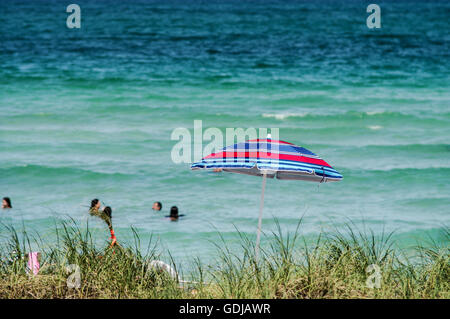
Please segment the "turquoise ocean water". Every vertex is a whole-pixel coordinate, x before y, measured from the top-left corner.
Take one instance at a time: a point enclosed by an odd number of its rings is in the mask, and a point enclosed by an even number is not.
[[[203,120],[203,128],[279,128],[280,139],[303,146],[318,154],[345,176],[343,182],[318,185],[306,182],[269,180],[266,189],[263,229],[268,233],[262,245],[270,244],[270,232],[276,229],[273,217],[277,217],[283,229],[292,233],[300,217],[305,216],[300,233],[312,237],[332,226],[339,227],[350,221],[373,229],[377,233],[395,230],[395,243],[407,248],[430,235],[442,241],[438,231],[450,223],[450,18],[450,3],[443,2],[380,1],[382,28],[370,30],[366,25],[366,1],[80,1],[82,29],[67,29],[65,1],[2,1],[0,8],[0,195],[12,197],[13,210],[0,211],[0,221],[37,233],[50,244],[54,238],[55,219],[73,218],[82,224],[87,220],[87,205],[96,196],[113,208],[113,222],[119,242],[132,239],[130,225],[136,228],[144,244],[152,236],[179,261],[197,256],[206,261],[212,258],[220,231],[231,247],[237,247],[236,227],[245,234],[255,237],[261,186],[261,178],[234,174],[218,174],[191,171],[188,164],[176,164],[171,161],[171,149],[177,142],[170,139],[174,128],[183,127],[193,130],[194,120]],[[163,217],[174,204],[187,216],[173,224]],[[91,221],[100,242],[109,237],[100,221]],[[156,199],[163,203],[163,213],[154,213],[150,207]]]

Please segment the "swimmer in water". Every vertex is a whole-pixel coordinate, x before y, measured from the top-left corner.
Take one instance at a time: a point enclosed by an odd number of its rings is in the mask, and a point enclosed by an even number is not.
[[[11,201],[9,197],[3,197],[2,202],[2,208],[5,209],[10,209],[12,208]]]
[[[180,218],[179,217],[185,216],[183,214],[179,215],[177,206],[172,206],[170,211],[170,215],[165,217],[169,217],[171,221],[176,221]]]
[[[159,211],[161,211],[162,207],[162,203],[160,202],[154,202],[152,208],[152,210]]]
[[[89,211],[91,214],[92,215],[97,215],[100,209],[101,205],[99,199],[94,199],[91,201],[91,205]]]

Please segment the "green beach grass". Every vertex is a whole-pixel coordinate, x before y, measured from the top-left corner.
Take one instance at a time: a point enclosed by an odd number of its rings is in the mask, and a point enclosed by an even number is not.
[[[372,231],[359,231],[355,225],[348,224],[342,229],[337,229],[331,233],[322,233],[312,245],[300,235],[300,222],[294,234],[284,235],[277,221],[278,228],[269,246],[262,250],[259,259],[255,260],[253,241],[239,232],[242,248],[239,254],[229,248],[224,240],[216,243],[218,260],[216,265],[202,265],[198,258],[194,261],[195,269],[184,275],[180,269],[175,269],[185,282],[180,282],[165,272],[148,266],[151,261],[160,259],[157,245],[150,242],[143,255],[140,247],[139,236],[133,229],[135,245],[101,249],[95,246],[88,228],[82,229],[74,222],[61,224],[57,229],[57,241],[51,246],[41,250],[41,268],[38,275],[29,275],[26,270],[26,253],[32,242],[44,246],[40,238],[31,236],[24,231],[18,233],[16,229],[3,225],[10,239],[0,247],[0,298],[246,298],[446,298],[450,298],[449,285],[450,279],[449,248],[430,241],[416,247],[413,256],[393,248],[392,234],[383,234],[376,236]],[[71,272],[66,267],[72,264],[78,265],[80,272],[80,288],[69,288],[67,282]],[[370,280],[376,287],[370,288],[367,281],[374,271],[366,271],[370,265],[378,266],[381,275],[378,289],[375,280]],[[450,232],[448,227],[442,227],[442,234],[450,243]],[[172,260],[172,268],[177,263]]]

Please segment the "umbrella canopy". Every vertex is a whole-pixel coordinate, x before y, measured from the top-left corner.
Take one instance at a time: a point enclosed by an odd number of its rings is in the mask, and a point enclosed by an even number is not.
[[[339,181],[344,177],[317,155],[307,149],[287,142],[268,139],[256,139],[239,143],[225,147],[222,151],[208,155],[198,162],[191,165],[191,169],[210,169],[219,168],[224,171],[259,176],[265,175],[270,178],[301,180],[317,182],[322,182]]]
[[[302,180],[323,183],[321,182],[341,181],[343,176],[339,173],[330,165],[318,156],[305,148],[287,142],[276,140],[272,140],[269,135],[267,139],[256,139],[231,145],[224,148],[220,151],[209,155],[205,157],[200,161],[191,165],[191,169],[195,170],[200,169],[220,169],[224,171],[263,177],[256,244],[255,249],[256,260],[258,259],[264,197],[266,177],[284,180]]]

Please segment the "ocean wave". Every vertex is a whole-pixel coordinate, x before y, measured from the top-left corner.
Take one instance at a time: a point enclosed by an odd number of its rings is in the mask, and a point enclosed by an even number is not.
[[[404,178],[410,178],[419,179],[432,177],[435,180],[443,179],[447,179],[450,174],[450,166],[429,166],[420,168],[414,167],[387,167],[383,169],[379,168],[360,168],[356,169],[349,167],[346,168],[341,166],[341,167],[336,168],[344,175],[344,179],[347,176],[351,176],[354,178],[361,178],[374,177],[378,178],[382,177],[384,181],[389,179],[398,181],[402,183]]]
[[[132,174],[124,174],[115,172],[113,173],[108,173],[96,171],[88,169],[84,169],[73,167],[55,167],[40,165],[26,165],[15,166],[7,168],[0,168],[0,175],[5,178],[9,177],[20,178],[41,178],[45,180],[49,180],[54,177],[67,178],[82,178],[95,179],[108,177],[121,178],[126,178]]]
[[[370,116],[375,115],[386,113],[390,113],[392,112],[381,110],[377,110],[379,111],[370,111],[362,112],[365,114]]]
[[[306,112],[302,113],[283,113],[275,114],[265,113],[261,115],[265,118],[274,118],[279,120],[283,120],[290,117],[304,117],[310,114]]]
[[[366,127],[369,128],[371,130],[379,130],[383,128],[383,126],[377,125],[370,125]]]
[[[418,151],[422,153],[429,152],[427,153],[434,152],[450,152],[450,144],[439,143],[435,144],[419,144],[413,143],[415,144],[398,144],[376,145],[368,145],[360,148],[370,150],[372,149],[378,152],[381,151],[387,151],[391,152],[395,150],[404,151]]]
[[[448,113],[437,113],[425,115],[423,114],[406,113],[384,110],[379,110],[375,111],[349,111],[341,113],[337,113],[319,114],[306,111],[304,112],[291,112],[269,113],[264,113],[260,116],[264,118],[274,118],[278,120],[283,120],[299,118],[306,119],[317,119],[324,120],[328,119],[347,120],[360,119],[399,120],[399,119],[404,120],[408,119],[415,120],[422,120],[443,121],[448,122]],[[380,129],[378,128],[370,128],[373,129]]]

